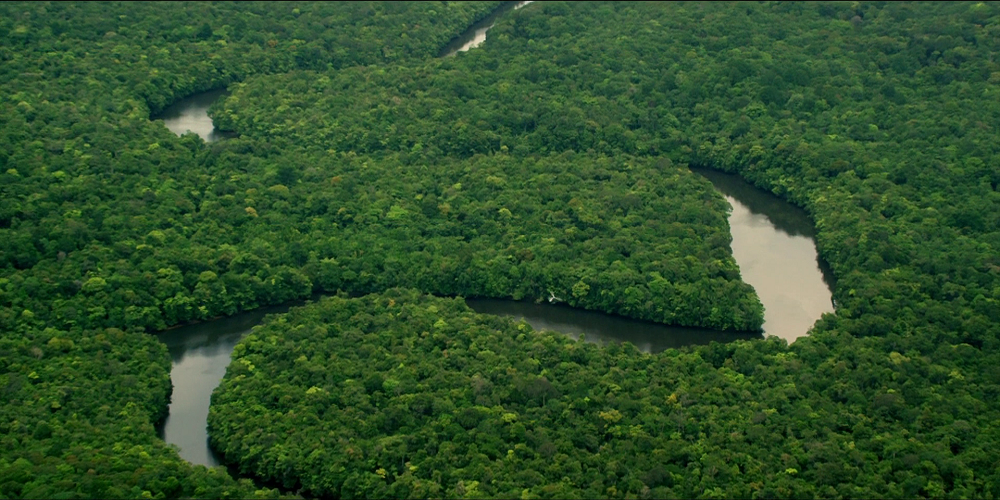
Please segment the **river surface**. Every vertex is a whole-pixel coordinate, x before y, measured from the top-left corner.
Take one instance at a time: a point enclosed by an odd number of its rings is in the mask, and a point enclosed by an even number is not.
[[[812,222],[804,211],[747,183],[737,176],[704,169],[691,169],[709,180],[726,198],[733,207],[729,220],[733,236],[732,249],[744,280],[755,288],[765,308],[764,332],[792,341],[805,334],[822,313],[832,311],[830,273],[817,257]],[[157,429],[162,439],[179,447],[180,455],[191,463],[213,466],[223,463],[209,446],[206,424],[211,394],[224,375],[234,346],[268,314],[287,311],[287,305],[261,309],[209,322],[176,328],[157,335],[167,346],[173,362],[171,373],[173,390],[168,417]],[[727,332],[669,326],[557,305],[489,299],[468,299],[467,304],[476,312],[524,318],[535,330],[554,330],[592,342],[630,342],[643,351],[655,353],[668,348],[719,341],[760,338],[760,334]],[[226,90],[214,90],[177,101],[158,116],[170,130],[180,135],[190,130],[209,142],[233,135],[215,130],[207,111],[213,102],[226,94]],[[478,23],[446,47],[441,55],[449,56],[481,44],[487,31],[502,14],[531,2],[512,2]]]
[[[753,286],[765,308],[765,321],[763,327],[766,334],[781,337],[790,343],[805,334],[822,314],[834,311],[832,299],[833,276],[827,264],[819,259],[815,241],[815,226],[805,211],[772,194],[757,188],[736,175],[712,170],[692,168],[694,172],[708,179],[733,207],[729,220],[731,230],[733,254],[740,268],[742,280]]]
[[[582,333],[586,341],[599,343],[610,342],[630,342],[644,352],[655,353],[666,349],[692,345],[703,345],[712,342],[728,342],[736,340],[761,338],[760,333],[742,332],[728,332],[706,329],[671,326],[592,311],[577,309],[562,305],[540,304],[510,300],[477,298],[466,300],[467,306],[479,313],[509,316],[524,320],[536,330],[546,330],[564,333],[574,339],[579,339]]]
[[[291,305],[264,308],[202,323],[184,326],[159,333],[158,338],[166,344],[172,360],[171,378],[173,389],[167,419],[156,428],[160,438],[179,447],[180,456],[191,463],[212,466],[224,464],[221,458],[208,445],[207,420],[212,392],[218,386],[231,360],[231,354],[236,344],[268,315],[286,312]],[[688,345],[761,338],[760,333],[719,331],[671,326],[557,305],[494,299],[467,299],[467,305],[476,312],[522,318],[535,329],[562,332],[577,340],[582,333],[587,342],[631,342],[644,352],[659,352],[666,349]]]
[[[207,142],[211,142],[229,137],[235,137],[234,133],[217,131],[208,113],[209,107],[217,100],[228,95],[228,91],[224,89],[217,89],[211,91],[200,93],[178,100],[166,108],[158,115],[152,118],[156,120],[162,120],[167,128],[179,136],[189,132],[194,132]]]
[[[291,305],[267,307],[208,322],[179,327],[158,334],[158,338],[166,344],[172,360],[171,378],[173,389],[168,416],[157,428],[158,436],[168,443],[178,446],[181,457],[190,462],[211,467],[224,463],[209,446],[206,426],[212,391],[217,387],[225,373],[234,347],[252,328],[260,323],[266,315],[286,312]]]
[[[485,18],[472,25],[464,32],[453,40],[440,51],[439,57],[448,57],[453,56],[460,52],[464,52],[479,46],[486,40],[487,32],[496,22],[501,17],[511,11],[519,9],[531,3],[531,1],[520,1],[516,2],[507,2],[500,7]]]
[[[830,273],[817,257],[812,222],[804,211],[767,192],[757,189],[737,176],[709,170],[693,169],[696,173],[705,177],[722,193],[733,207],[730,222],[733,238],[732,248],[744,280],[754,286],[765,307],[764,332],[792,341],[805,334],[822,313],[832,311]],[[204,323],[181,327],[160,334],[159,338],[166,343],[173,361],[171,376],[174,388],[168,417],[159,429],[161,439],[179,447],[181,456],[192,463],[212,466],[222,464],[220,458],[209,448],[206,424],[211,394],[224,375],[233,348],[266,314],[284,312],[289,306],[261,309]],[[524,318],[534,329],[563,332],[574,338],[584,337],[589,342],[630,342],[643,351],[653,353],[680,346],[759,338],[761,334],[718,331],[670,326],[558,305],[491,299],[467,299],[467,305],[476,312]]]

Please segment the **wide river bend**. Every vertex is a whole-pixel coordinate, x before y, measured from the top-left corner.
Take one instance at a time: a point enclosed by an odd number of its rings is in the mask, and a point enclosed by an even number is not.
[[[832,275],[817,256],[814,225],[804,211],[769,193],[756,188],[737,176],[706,169],[691,169],[711,182],[733,207],[729,220],[733,238],[732,249],[743,279],[754,287],[765,308],[764,334],[778,336],[790,342],[803,335],[823,313],[833,311],[831,297]],[[176,328],[157,335],[167,346],[173,362],[171,374],[173,390],[168,417],[158,428],[160,438],[179,447],[180,455],[191,463],[213,466],[223,463],[209,446],[206,424],[211,394],[224,375],[234,346],[267,314],[285,312],[290,305],[260,309],[204,323]],[[489,299],[468,299],[467,304],[476,312],[524,318],[534,329],[560,331],[577,339],[582,333],[589,342],[630,342],[645,352],[658,352],[671,347],[758,338],[760,334],[727,332],[669,326],[556,305]],[[223,90],[214,90],[179,100],[155,118],[178,135],[193,131],[209,143],[232,136],[216,131],[206,111],[213,102],[227,93]],[[508,3],[493,15],[476,24],[442,51],[442,56],[449,56],[476,46],[484,41],[486,32],[500,16],[527,3]]]

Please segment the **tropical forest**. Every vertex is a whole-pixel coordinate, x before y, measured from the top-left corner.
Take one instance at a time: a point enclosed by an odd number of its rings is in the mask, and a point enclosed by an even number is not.
[[[0,14],[0,498],[322,498],[1000,498],[1000,4],[984,2],[358,2],[2,2]]]

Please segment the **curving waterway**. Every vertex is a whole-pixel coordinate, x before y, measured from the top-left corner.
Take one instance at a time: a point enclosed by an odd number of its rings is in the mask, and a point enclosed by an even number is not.
[[[517,1],[513,2],[506,2],[488,16],[472,25],[467,30],[447,44],[439,53],[439,57],[449,57],[454,56],[460,52],[464,52],[477,47],[486,40],[487,32],[502,17],[511,11],[519,9],[531,3],[531,1]]]
[[[814,224],[805,211],[770,193],[757,188],[738,176],[708,169],[692,168],[692,171],[708,179],[724,196],[733,208],[728,220],[731,230],[733,255],[740,268],[742,280],[753,286],[765,309],[763,329],[766,334],[781,337],[790,343],[807,332],[822,314],[834,311],[831,291],[834,285],[833,276],[827,264],[819,258],[816,246]]]
[[[804,334],[823,313],[833,311],[831,297],[832,275],[817,256],[814,225],[804,211],[771,194],[756,188],[735,175],[693,168],[694,172],[708,179],[733,207],[729,220],[733,238],[732,249],[743,279],[754,287],[765,308],[764,334],[780,336],[790,342]],[[167,346],[173,362],[171,373],[173,390],[168,417],[158,428],[159,437],[179,447],[180,456],[192,463],[213,466],[223,463],[209,446],[206,424],[212,392],[224,376],[234,346],[268,314],[284,312],[290,305],[260,309],[204,323],[180,327],[158,334]],[[476,312],[521,317],[537,330],[557,331],[592,342],[630,342],[645,352],[655,353],[672,347],[757,338],[761,334],[718,331],[670,326],[555,305],[492,299],[468,299],[467,304]],[[213,101],[227,94],[225,90],[215,90],[179,100],[158,116],[170,130],[179,135],[191,131],[210,142],[232,136],[216,131],[207,112]],[[501,15],[531,2],[511,2],[458,37],[442,53],[443,57],[478,46],[485,38],[485,33]]]
[[[230,362],[231,353],[237,343],[269,314],[285,313],[293,304],[262,308],[213,321],[184,326],[160,333],[157,337],[166,344],[172,361],[171,378],[173,389],[168,415],[164,421],[157,426],[157,432],[160,438],[179,447],[181,457],[192,463],[213,466],[222,464],[221,458],[209,446],[206,426],[212,392],[221,381]]]

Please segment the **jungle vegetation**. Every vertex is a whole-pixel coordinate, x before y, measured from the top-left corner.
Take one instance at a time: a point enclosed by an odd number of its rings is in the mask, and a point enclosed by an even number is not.
[[[338,67],[435,56],[437,49],[494,8],[497,3],[377,4],[274,4],[84,3],[42,2],[0,4],[0,299],[0,413],[0,496],[9,498],[270,497],[278,493],[233,480],[224,470],[190,466],[154,435],[153,423],[165,416],[170,393],[169,358],[162,342],[144,333],[221,310],[209,311],[203,299],[192,299],[203,272],[208,280],[229,236],[214,223],[191,223],[179,234],[162,224],[197,212],[206,182],[215,173],[203,163],[211,154],[196,136],[179,138],[148,118],[172,101],[195,92],[223,86],[249,75],[302,67]],[[244,307],[295,297],[312,289],[291,268],[277,264],[261,274],[272,290],[242,303]],[[145,240],[152,233],[173,257],[159,252]],[[178,238],[201,243],[177,246]]]
[[[152,434],[170,393],[167,350],[145,331],[307,296],[315,290],[374,296],[331,298],[271,320],[241,345],[214,402],[213,439],[244,471],[323,495],[625,497],[999,497],[1000,491],[1000,204],[998,159],[1000,6],[988,3],[539,3],[504,16],[481,48],[439,61],[435,50],[496,4],[427,4],[1,4],[0,9],[0,332],[0,383],[6,400],[0,425],[0,494],[11,497],[232,496],[275,495],[214,470],[188,466]],[[631,347],[581,344],[467,311],[458,302],[426,293],[538,298],[554,292],[579,306],[661,321],[734,329],[759,327],[760,303],[740,278],[729,251],[724,202],[687,164],[731,171],[805,208],[816,222],[818,249],[835,273],[837,310],[791,345],[772,339],[640,354]],[[233,95],[213,109],[218,124],[241,137],[207,145],[194,135],[176,136],[147,118],[180,96],[233,83]],[[259,432],[237,425],[238,417],[262,423]],[[359,422],[351,411],[378,408]]]

